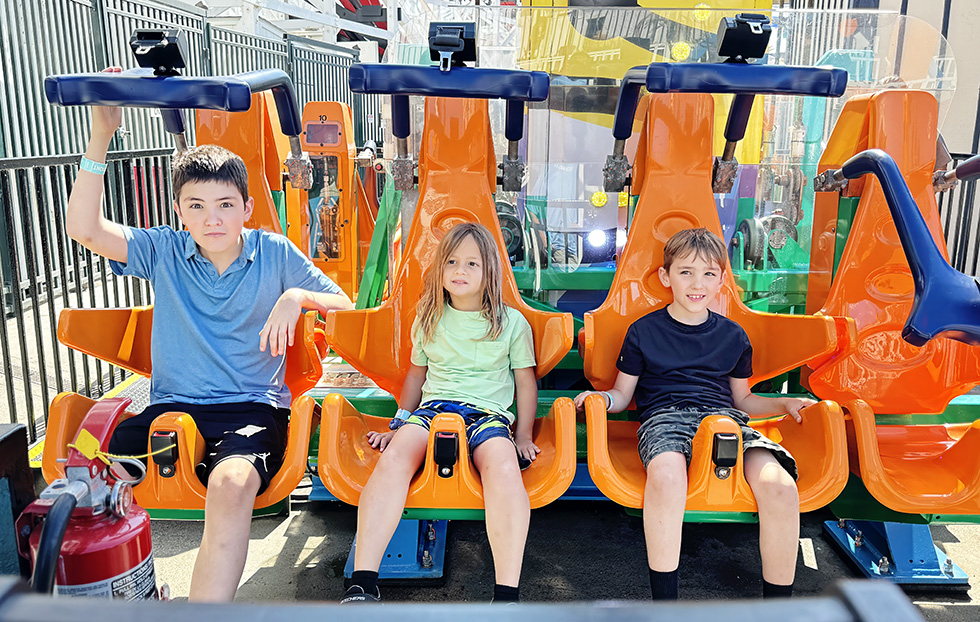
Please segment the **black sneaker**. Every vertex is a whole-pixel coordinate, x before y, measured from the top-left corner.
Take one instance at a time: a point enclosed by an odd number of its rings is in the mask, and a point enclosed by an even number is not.
[[[380,592],[378,591],[374,594],[366,593],[361,586],[355,585],[351,585],[347,590],[344,597],[340,602],[340,604],[358,603],[380,603]]]

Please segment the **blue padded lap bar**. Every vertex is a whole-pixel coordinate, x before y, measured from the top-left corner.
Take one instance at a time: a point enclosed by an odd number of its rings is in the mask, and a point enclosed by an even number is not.
[[[905,253],[915,285],[915,294],[912,308],[902,333],[903,339],[916,346],[923,346],[930,340],[940,335],[972,345],[980,345],[980,281],[953,268],[942,255],[894,159],[882,150],[872,149],[857,154],[843,164],[841,171],[846,178],[853,179],[871,172],[879,180]]]
[[[481,99],[507,99],[507,108],[505,132],[508,140],[519,140],[523,132],[523,101],[544,101],[548,96],[550,82],[547,73],[530,71],[461,67],[453,67],[448,71],[441,71],[438,66],[389,65],[375,64],[353,64],[349,73],[349,86],[353,92],[388,94],[392,95],[393,119],[392,133],[399,138],[407,138],[410,132],[408,105],[408,95]]]
[[[349,83],[353,92],[483,99],[501,99],[525,101],[543,101],[548,97],[549,85],[548,74],[541,72],[463,67],[453,67],[449,72],[443,72],[436,66],[414,66],[369,64],[355,64],[350,67]]]
[[[655,63],[647,66],[646,85],[649,92],[763,94],[838,97],[842,95],[847,85],[847,71],[837,68],[829,68],[722,63],[716,64],[700,63],[678,64]]]
[[[629,139],[642,84],[651,92],[728,93],[745,96],[735,98],[726,133],[727,140],[741,140],[755,94],[800,95],[838,97],[843,94],[847,83],[847,73],[844,69],[830,68],[760,65],[729,63],[655,63],[648,66],[634,67],[627,72],[622,81],[613,128],[614,137],[619,140]]]
[[[617,107],[614,119],[613,136],[618,140],[628,140],[632,133],[632,128],[640,93],[640,88],[645,84],[647,68],[646,66],[638,66],[627,71],[621,82],[620,91],[617,101]]]
[[[292,83],[287,74],[280,70],[262,70],[231,76],[208,77],[170,76],[154,76],[150,69],[137,69],[118,73],[104,73],[74,74],[50,76],[45,79],[45,93],[49,102],[63,106],[94,105],[173,109],[206,109],[239,112],[250,109],[252,93],[271,89],[275,97],[283,132],[288,136],[298,136],[302,128]],[[176,130],[168,124],[168,131]]]
[[[847,83],[847,71],[837,68],[830,68],[723,63],[715,64],[700,63],[678,64],[655,63],[648,66],[646,76],[646,87],[652,93],[735,93],[725,131],[725,139],[731,143],[743,139],[755,95],[762,94],[838,97],[843,94]]]

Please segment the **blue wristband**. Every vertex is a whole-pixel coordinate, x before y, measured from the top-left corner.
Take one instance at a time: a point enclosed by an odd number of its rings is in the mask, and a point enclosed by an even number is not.
[[[604,399],[605,407],[607,411],[611,408],[614,403],[614,400],[611,394],[607,391],[599,391],[598,393],[602,395]]]
[[[80,170],[90,172],[99,175],[104,175],[107,167],[107,163],[94,161],[83,156],[80,161],[79,166]]]
[[[396,430],[400,427],[405,424],[406,420],[411,416],[412,412],[406,409],[399,408],[396,412],[395,416],[389,423],[389,430]]]

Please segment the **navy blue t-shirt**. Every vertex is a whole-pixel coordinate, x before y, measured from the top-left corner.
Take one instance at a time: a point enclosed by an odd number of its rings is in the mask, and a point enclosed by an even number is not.
[[[709,311],[709,318],[700,325],[687,325],[672,318],[664,307],[641,318],[631,325],[624,340],[617,366],[621,372],[639,377],[634,395],[641,422],[649,418],[654,411],[668,408],[689,407],[708,409],[734,407],[729,378],[749,378],[752,374],[752,347],[747,335],[741,326],[725,317]]]

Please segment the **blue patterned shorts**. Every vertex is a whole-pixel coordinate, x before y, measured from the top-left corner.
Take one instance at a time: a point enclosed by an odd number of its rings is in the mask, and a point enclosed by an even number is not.
[[[429,431],[432,418],[437,414],[444,413],[459,414],[463,419],[466,430],[467,442],[470,454],[481,444],[492,438],[501,437],[509,440],[514,443],[510,422],[508,418],[497,413],[465,403],[447,400],[435,400],[424,403],[408,417],[404,420],[404,424],[415,424]],[[532,463],[518,455],[518,461],[522,471]]]

